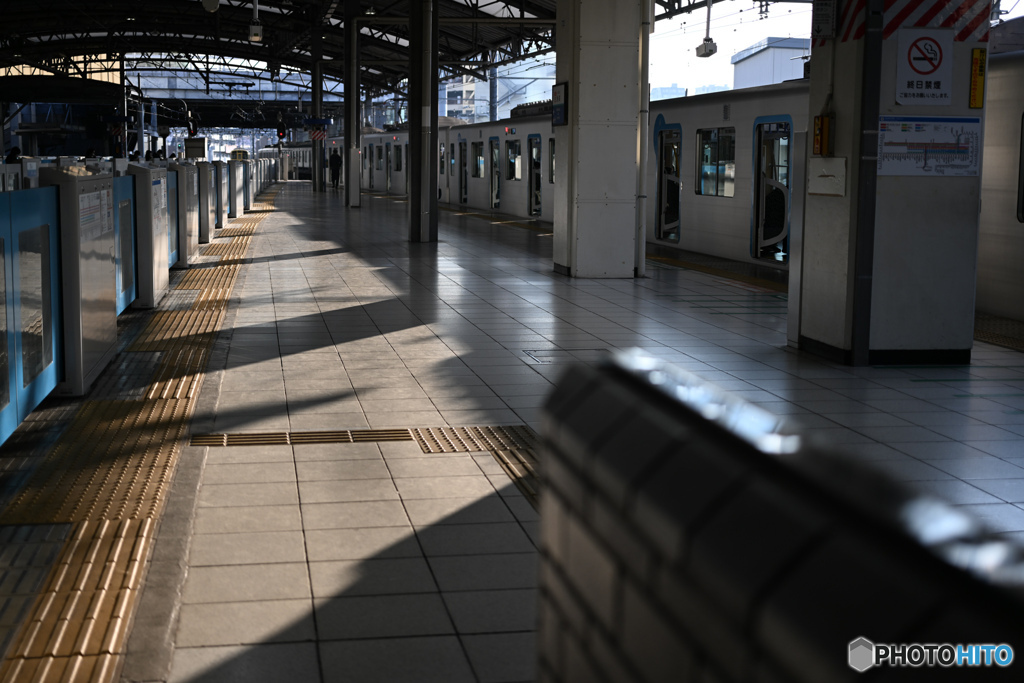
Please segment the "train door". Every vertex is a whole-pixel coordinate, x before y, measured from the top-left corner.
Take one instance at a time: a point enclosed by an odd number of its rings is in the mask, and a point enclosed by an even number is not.
[[[754,172],[752,257],[784,262],[788,261],[788,235],[790,199],[791,124],[788,118],[784,121],[755,121],[755,161]]]
[[[529,214],[535,216],[541,214],[542,207],[541,174],[541,164],[542,160],[541,145],[541,139],[539,135],[528,135],[529,161],[529,170],[528,175],[530,191],[529,194]]]
[[[375,173],[374,160],[374,145],[370,144],[368,147],[368,189],[373,190],[374,188],[374,177]]]
[[[500,208],[500,182],[502,170],[500,151],[500,140],[496,137],[489,138],[490,176],[490,208],[495,209]]]
[[[391,164],[392,166],[391,154],[392,148],[390,143],[385,143],[385,159],[384,163],[385,175],[385,186],[386,192],[390,193],[392,185],[392,173]]]
[[[678,242],[680,238],[680,213],[681,181],[680,177],[681,127],[660,130],[658,144],[658,196],[657,239]]]
[[[467,141],[460,140],[458,145],[459,159],[459,200],[462,205],[468,203],[468,166]]]

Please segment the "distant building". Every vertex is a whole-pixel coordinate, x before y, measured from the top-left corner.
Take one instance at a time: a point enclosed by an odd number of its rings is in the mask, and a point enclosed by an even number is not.
[[[674,83],[669,87],[665,87],[651,88],[650,95],[650,100],[654,101],[675,98],[687,96],[687,88],[678,87],[676,83]]]
[[[810,56],[810,39],[769,37],[764,40],[733,55],[731,61],[734,67],[734,88],[738,89],[780,83],[787,80],[804,78],[804,61]]]
[[[697,95],[707,94],[717,92],[730,90],[729,86],[725,84],[720,85],[709,85],[701,86],[696,88],[694,94]]]

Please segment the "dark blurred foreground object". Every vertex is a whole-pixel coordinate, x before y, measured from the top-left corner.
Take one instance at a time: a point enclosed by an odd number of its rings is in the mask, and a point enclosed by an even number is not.
[[[566,372],[544,405],[543,422],[539,665],[540,681],[716,682],[720,681],[797,682],[940,680],[1024,680],[1024,554],[1020,545],[988,533],[972,517],[946,503],[911,492],[864,465],[809,444],[781,419],[694,376],[639,352],[622,353],[598,367],[574,366]],[[861,674],[849,665],[868,656],[859,637],[876,644],[1009,644],[1020,659],[1007,667],[871,667]]]

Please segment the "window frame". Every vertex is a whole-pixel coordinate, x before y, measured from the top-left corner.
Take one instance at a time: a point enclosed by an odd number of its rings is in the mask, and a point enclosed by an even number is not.
[[[700,128],[695,131],[695,164],[694,193],[699,196],[735,198],[736,162],[736,127],[720,127],[718,128]],[[715,170],[714,192],[706,192],[705,167],[713,166]],[[714,157],[705,163],[704,154],[706,142],[714,142]],[[706,140],[704,133],[710,133],[710,140]],[[732,177],[728,176],[730,164],[732,168]],[[723,151],[723,142],[727,143]]]

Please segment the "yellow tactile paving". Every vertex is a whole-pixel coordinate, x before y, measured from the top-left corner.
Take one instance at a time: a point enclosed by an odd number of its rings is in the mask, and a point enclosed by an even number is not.
[[[256,209],[215,235],[218,240],[203,249],[203,255],[222,256],[220,263],[199,265],[182,276],[175,289],[201,290],[189,310],[156,312],[128,352],[161,352],[161,362],[142,400],[87,400],[33,476],[0,517],[0,524],[72,523],[73,530],[0,670],[0,683],[46,683],[62,681],[109,683],[118,677],[127,636],[153,540],[153,529],[160,514],[214,338],[223,320],[238,271],[258,223],[272,211],[272,193]]]

